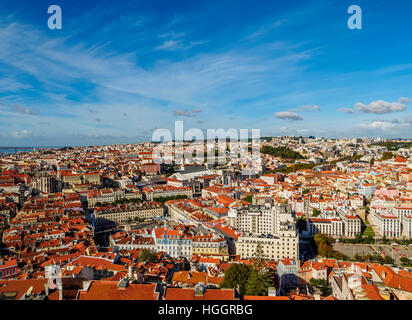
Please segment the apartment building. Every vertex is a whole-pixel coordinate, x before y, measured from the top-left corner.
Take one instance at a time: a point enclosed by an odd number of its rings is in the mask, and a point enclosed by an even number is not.
[[[239,237],[236,243],[236,253],[239,254],[242,259],[248,259],[253,258],[259,244],[263,251],[265,258],[271,260],[278,260],[287,258],[290,259],[298,259],[299,255],[299,244],[298,237],[291,234],[290,236],[277,236],[269,234],[254,235],[248,234],[250,235],[243,235]]]
[[[286,258],[297,259],[298,255],[298,245],[299,239],[295,227],[295,221],[288,205],[284,204],[277,204],[273,206],[269,204],[261,206],[253,205],[236,209],[231,208],[228,215],[228,219],[230,226],[245,234],[239,237],[236,243],[236,251],[241,257],[246,259],[253,257],[259,243],[262,247],[265,255],[268,259],[275,260]]]
[[[402,236],[404,236],[408,238],[412,238],[412,213],[411,215],[407,215],[403,216],[402,221]]]
[[[263,205],[250,205],[245,207],[235,208],[230,208],[228,215],[228,221],[231,226],[242,232],[246,232],[254,234],[267,234],[278,235],[284,223],[291,225],[294,225],[294,219],[291,211],[288,205],[274,205],[267,204]]]
[[[343,236],[349,238],[353,238],[360,234],[361,232],[361,227],[362,225],[361,218],[355,214],[352,210],[345,206],[340,206],[342,207],[338,207],[337,211],[338,217],[342,220],[343,224]]]
[[[398,206],[392,209],[392,213],[397,217],[402,219],[405,216],[411,216],[412,214],[412,207],[410,206]]]
[[[370,219],[372,223],[376,226],[378,231],[380,235],[388,237],[401,237],[401,219],[392,214],[388,211],[379,211],[370,215]]]
[[[357,190],[359,194],[365,196],[366,199],[368,199],[372,198],[377,187],[378,186],[372,183],[363,183],[359,185]]]
[[[163,216],[163,207],[161,203],[155,202],[143,202],[145,203],[131,204],[121,205],[104,207],[100,207],[96,208],[94,213],[95,217],[96,228],[98,229],[112,226],[118,224],[122,224],[127,223],[136,219],[137,218],[144,219]]]
[[[165,185],[163,186],[159,186],[147,187],[143,188],[143,192],[145,196],[146,200],[152,201],[156,198],[161,197],[180,196],[179,195],[185,196],[188,198],[192,198],[193,196],[193,191],[191,187],[177,187],[169,185]]]
[[[124,189],[113,190],[115,189],[106,188],[108,189],[104,189],[94,190],[92,191],[87,194],[87,198],[88,208],[95,208],[97,204],[105,204],[103,203],[109,204],[114,202],[114,201],[126,198]],[[134,193],[135,197],[141,199],[141,195],[138,193]]]
[[[307,221],[307,229],[312,236],[318,233],[325,234],[334,237],[340,237],[344,234],[343,229],[343,223],[337,216],[332,218],[309,218]]]
[[[16,277],[18,273],[18,270],[17,259],[14,259],[6,261],[2,260],[0,262],[0,279],[10,279]]]
[[[193,251],[193,237],[185,232],[181,229],[156,228],[152,230],[152,235],[155,243],[155,247],[157,252],[164,252],[174,258],[182,257],[191,258]]]
[[[221,256],[228,257],[229,253],[228,252],[228,246],[227,242],[225,238],[216,234],[217,233],[213,233],[208,235],[198,235],[193,237],[193,251],[192,249],[193,254],[216,256]]]

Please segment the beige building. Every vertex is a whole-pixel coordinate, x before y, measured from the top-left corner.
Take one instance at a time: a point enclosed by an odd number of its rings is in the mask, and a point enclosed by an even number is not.
[[[217,256],[222,257],[225,261],[229,257],[228,250],[228,245],[224,237],[219,236],[215,233],[207,235],[199,235],[193,237],[193,245],[192,254],[198,254],[204,256]]]
[[[236,253],[240,255],[242,259],[252,258],[256,251],[258,245],[260,244],[267,259],[276,260],[287,258],[294,259],[299,259],[299,237],[296,231],[294,218],[288,205],[284,204],[277,204],[273,206],[268,203],[263,206],[251,206],[229,211],[228,219],[231,226],[244,233],[243,235],[239,237],[236,243]]]
[[[161,197],[180,196],[179,195],[185,196],[188,198],[192,198],[193,194],[193,191],[191,187],[177,187],[169,185],[165,185],[163,186],[146,187],[142,189],[145,196],[146,200],[152,201],[156,198]]]
[[[261,236],[253,235],[245,235],[239,237],[236,243],[236,253],[240,255],[241,259],[248,259],[253,258],[259,244],[261,245],[264,255],[266,259],[275,260],[280,260],[286,258],[298,260],[299,256],[299,241],[297,235],[290,234],[289,236],[260,235]]]
[[[97,229],[109,227],[118,224],[123,224],[133,220],[137,218],[144,219],[163,216],[163,207],[161,203],[153,202],[145,202],[146,203],[120,205],[105,207],[99,207],[95,209],[95,221]]]

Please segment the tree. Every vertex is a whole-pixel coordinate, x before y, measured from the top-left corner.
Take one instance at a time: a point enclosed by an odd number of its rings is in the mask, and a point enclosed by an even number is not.
[[[238,288],[241,295],[245,295],[246,285],[251,272],[251,267],[247,266],[248,265],[242,264],[234,263],[227,269],[224,275],[224,278],[220,286],[222,288]]]
[[[258,272],[255,268],[251,273],[246,284],[246,295],[257,296],[266,296],[268,293],[268,289],[273,283],[271,276],[268,272]]]
[[[321,213],[321,211],[315,208],[314,208],[312,212],[312,216],[315,217],[319,216]]]
[[[289,148],[284,146],[282,147],[278,147],[264,146],[261,151],[263,154],[267,154],[285,159],[293,159],[295,160],[304,158],[300,153],[293,150]]]
[[[156,252],[152,251],[154,250],[142,249],[139,255],[139,261],[142,262],[156,262],[157,256]]]
[[[316,279],[312,278],[311,280],[310,278],[310,286],[314,288],[317,288],[321,290],[323,296],[329,296],[332,294],[332,290],[330,286],[328,285],[326,280],[322,279]]]
[[[411,265],[411,264],[410,260],[406,257],[401,257],[400,260],[401,264],[406,267]]]
[[[256,248],[256,250],[254,254],[253,255],[253,268],[257,270],[260,273],[265,268],[267,264],[265,260],[265,256],[263,250],[262,245],[259,243]]]
[[[249,195],[245,197],[245,201],[250,202],[248,203],[252,203],[253,196],[251,195]]]
[[[393,153],[391,152],[384,152],[381,158],[381,160],[388,160],[393,158]]]
[[[315,234],[314,239],[317,245],[323,244],[330,245],[334,242],[334,238],[325,234],[320,233],[316,233],[318,234]]]

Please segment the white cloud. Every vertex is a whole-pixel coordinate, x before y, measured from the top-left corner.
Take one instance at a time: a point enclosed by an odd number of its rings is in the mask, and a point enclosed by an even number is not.
[[[298,114],[293,112],[287,111],[282,111],[284,112],[279,112],[275,114],[275,117],[280,119],[287,120],[292,120],[294,121],[299,120],[303,120],[303,118]]]
[[[184,48],[183,41],[179,40],[167,40],[161,45],[157,47],[156,48],[156,49],[161,50],[168,50],[173,51],[182,48]]]
[[[352,109],[348,108],[339,108],[338,111],[342,113],[354,114],[356,112]]]
[[[26,129],[19,131],[15,131],[11,133],[11,136],[16,139],[20,139],[28,136],[31,133],[27,130]]]
[[[305,111],[320,111],[320,107],[317,105],[302,105],[295,108],[294,109],[290,109],[288,110],[292,112]]]
[[[362,127],[368,129],[374,129],[387,130],[392,129],[390,130],[396,129],[400,129],[410,127],[411,123],[407,121],[402,121],[402,122],[396,119],[392,119],[394,120],[378,120],[372,121],[369,123],[359,124],[359,127]]]
[[[367,105],[364,104],[359,102],[360,103],[355,104],[355,109],[365,113],[386,114],[398,111],[402,111],[406,109],[406,104],[410,101],[412,101],[408,98],[401,98],[396,102],[388,102],[381,100],[374,101]]]

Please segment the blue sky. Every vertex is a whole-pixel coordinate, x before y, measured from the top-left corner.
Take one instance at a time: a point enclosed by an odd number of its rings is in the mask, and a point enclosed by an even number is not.
[[[0,146],[19,146],[76,145],[130,143],[150,139],[155,128],[174,128],[174,120],[183,120],[185,128],[261,129],[261,135],[309,135],[335,137],[412,137],[412,60],[411,21],[412,3],[408,1],[320,1],[157,1],[28,1],[0,2]],[[62,7],[63,30],[49,30],[47,26],[47,7],[53,3]],[[362,30],[350,30],[347,26],[348,6],[358,4],[363,12]]]

